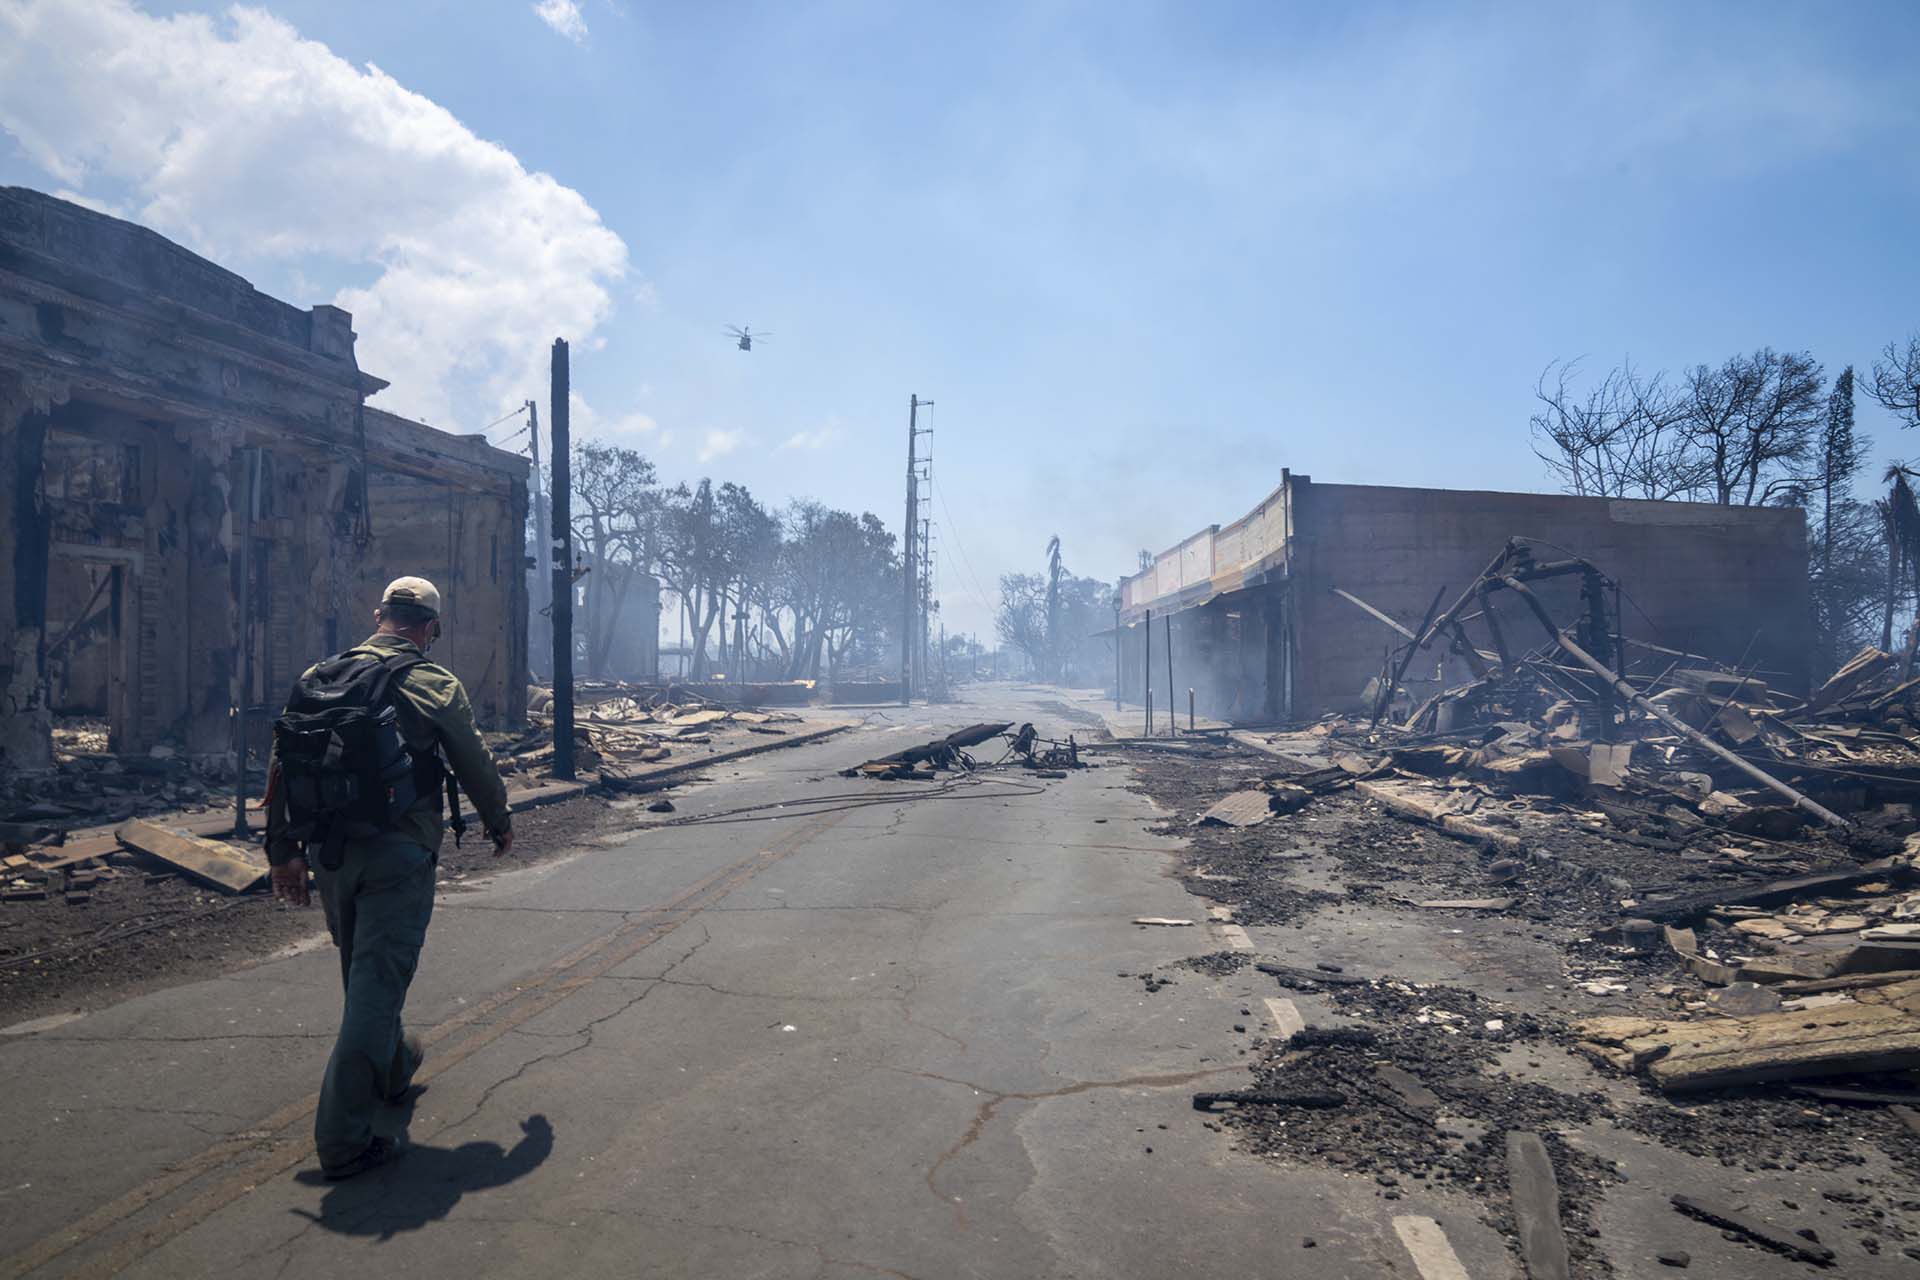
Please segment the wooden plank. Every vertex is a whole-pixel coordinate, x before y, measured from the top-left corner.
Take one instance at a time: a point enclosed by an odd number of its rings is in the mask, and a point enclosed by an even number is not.
[[[1717,906],[1768,906],[1805,897],[1815,897],[1885,878],[1910,879],[1910,869],[1877,861],[1862,867],[1762,882],[1738,888],[1732,887],[1662,900],[1643,902],[1635,909],[1639,916],[1661,922],[1678,921],[1708,912]]]
[[[1920,1019],[1907,1007],[1920,999],[1920,994],[1899,984],[1861,993],[1882,1001],[1746,1017],[1692,1021],[1600,1017],[1575,1026],[1581,1040],[1603,1046],[1608,1060],[1627,1069],[1644,1069],[1663,1089],[1678,1092],[1802,1078],[1905,1070],[1920,1066]]]
[[[1819,1266],[1829,1266],[1835,1259],[1834,1250],[1780,1229],[1731,1208],[1682,1195],[1676,1195],[1671,1198],[1672,1205],[1682,1213],[1721,1228],[1737,1232],[1774,1251]]]
[[[1560,1196],[1552,1160],[1541,1138],[1533,1132],[1511,1131],[1506,1135],[1509,1181],[1521,1254],[1530,1280],[1567,1280],[1570,1275],[1569,1253],[1560,1216]]]
[[[1417,905],[1422,909],[1503,911],[1512,907],[1515,899],[1507,898],[1485,898],[1483,899],[1450,899],[1421,901]]]
[[[267,876],[268,868],[263,861],[253,861],[250,850],[244,851],[235,846],[205,839],[179,828],[167,828],[146,820],[133,820],[118,828],[118,838],[125,846],[159,859],[190,875],[230,892],[246,892]]]
[[[1920,967],[1920,942],[1902,941],[1864,941],[1842,952],[1829,972],[1834,977],[1882,972]]]
[[[1920,1101],[1920,1093],[1910,1090],[1898,1092],[1855,1088],[1840,1086],[1808,1086],[1793,1086],[1792,1092],[1798,1095],[1824,1100],[1866,1105],[1892,1105],[1909,1104]]]
[[[1774,988],[1784,996],[1806,995],[1859,989],[1886,985],[1920,978],[1920,968],[1868,974],[1858,974],[1831,978],[1781,982]]]

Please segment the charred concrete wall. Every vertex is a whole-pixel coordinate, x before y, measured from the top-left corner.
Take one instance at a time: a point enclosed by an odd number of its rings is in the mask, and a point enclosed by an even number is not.
[[[134,753],[164,743],[198,756],[231,751],[235,708],[249,709],[257,745],[295,675],[308,663],[365,635],[381,585],[405,572],[436,579],[446,599],[448,638],[439,652],[465,678],[482,719],[506,726],[522,720],[526,679],[525,460],[362,405],[386,384],[356,369],[350,316],[328,305],[301,312],[145,229],[34,192],[0,187],[0,523],[7,535],[0,575],[0,626],[11,639],[0,668],[0,771],[35,770],[50,763],[48,732],[55,711],[106,716],[114,749]]]
[[[1401,636],[1334,592],[1339,587],[1415,629],[1443,587],[1443,608],[1470,586],[1511,538],[1531,539],[1589,560],[1621,584],[1627,636],[1759,669],[1769,682],[1788,689],[1805,688],[1811,644],[1804,512],[1790,508],[1757,508],[1532,494],[1315,484],[1307,477],[1284,475],[1282,485],[1254,511],[1228,527],[1212,526],[1157,557],[1153,567],[1123,581],[1122,697],[1138,705],[1151,679],[1156,709],[1185,715],[1189,688],[1201,714],[1245,722],[1298,718],[1359,707],[1363,690]],[[1416,698],[1471,677],[1466,664],[1437,645],[1417,657],[1403,681]],[[1536,621],[1509,599],[1500,604],[1502,623],[1516,649],[1532,649],[1547,640]],[[1563,624],[1575,622],[1579,607],[1575,578],[1537,583],[1536,591]],[[1153,660],[1148,670],[1143,618],[1153,611]],[[1170,614],[1174,672],[1165,671]]]
[[[1400,638],[1330,590],[1341,586],[1415,629],[1437,590],[1448,589],[1442,608],[1477,579],[1510,537],[1548,541],[1592,562],[1623,586],[1628,635],[1723,660],[1757,665],[1771,684],[1805,689],[1811,642],[1804,512],[1792,509],[1523,494],[1314,484],[1296,476],[1291,483],[1295,528],[1290,564],[1300,665],[1294,696],[1303,710],[1357,707],[1362,687],[1380,670],[1382,650]],[[1503,626],[1516,646],[1533,647],[1547,639],[1537,623],[1511,599],[1500,604]],[[1578,615],[1577,581],[1570,578],[1537,587],[1555,617],[1570,626]],[[1467,678],[1463,664],[1436,671],[1440,646],[1433,647],[1418,673],[1428,686]]]

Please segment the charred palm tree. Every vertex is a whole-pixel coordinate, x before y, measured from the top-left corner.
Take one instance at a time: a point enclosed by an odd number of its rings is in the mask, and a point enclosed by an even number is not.
[[[1875,499],[1872,505],[1877,518],[1886,553],[1887,575],[1884,596],[1880,649],[1890,650],[1892,646],[1893,623],[1899,597],[1903,570],[1901,547],[1892,504],[1888,499]]]
[[[1890,551],[1894,552],[1909,581],[1904,584],[1912,599],[1920,600],[1920,506],[1910,482],[1920,474],[1901,463],[1888,467],[1886,478],[1891,486],[1886,501],[1891,539]],[[1920,618],[1909,626],[1902,669],[1904,679],[1914,663],[1916,642],[1920,642]]]

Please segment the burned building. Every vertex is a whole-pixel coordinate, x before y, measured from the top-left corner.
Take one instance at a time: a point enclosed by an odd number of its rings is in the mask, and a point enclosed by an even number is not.
[[[241,721],[257,750],[292,680],[308,663],[365,635],[382,584],[405,572],[431,577],[443,590],[447,636],[435,653],[463,676],[481,722],[505,727],[523,721],[527,679],[526,527],[528,463],[473,436],[455,436],[366,405],[387,383],[358,370],[350,314],[326,304],[303,310],[257,292],[245,280],[143,228],[31,190],[0,187],[0,635],[0,774],[44,770],[51,762],[50,730],[63,715],[104,719],[112,751],[225,758]]]
[[[1797,508],[1748,507],[1593,497],[1322,484],[1283,471],[1280,487],[1234,523],[1202,529],[1121,582],[1117,674],[1124,699],[1138,705],[1151,687],[1157,717],[1170,705],[1185,717],[1190,688],[1199,713],[1243,723],[1278,722],[1361,708],[1368,681],[1381,675],[1385,653],[1477,581],[1512,538],[1589,559],[1621,589],[1616,606],[1631,641],[1741,664],[1780,689],[1805,689],[1811,648],[1805,517]],[[1468,660],[1442,643],[1417,653],[1400,684],[1416,699],[1472,678]],[[1552,616],[1569,624],[1580,615],[1579,582],[1570,579],[1538,586]],[[1516,639],[1535,646],[1543,640],[1536,621],[1519,615],[1508,624]]]

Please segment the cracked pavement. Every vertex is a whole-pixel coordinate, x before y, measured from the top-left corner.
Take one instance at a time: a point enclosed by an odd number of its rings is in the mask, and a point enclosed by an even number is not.
[[[363,1264],[431,1277],[558,1275],[1138,1277],[1286,1272],[1305,1234],[1346,1242],[1311,1257],[1320,1276],[1413,1275],[1384,1206],[1330,1173],[1282,1169],[1237,1152],[1190,1109],[1189,1094],[1242,1068],[1239,999],[1198,981],[1149,997],[1123,977],[1218,947],[1206,929],[1137,929],[1134,916],[1205,917],[1170,873],[1176,842],[1147,833],[1160,816],[1113,765],[1045,784],[1040,795],[986,782],[956,798],[915,800],[917,784],[847,783],[832,771],[987,717],[1054,722],[1031,694],[999,688],[962,705],[879,715],[862,732],[716,769],[708,782],[674,790],[680,817],[857,788],[888,803],[716,825],[653,826],[635,805],[632,837],[496,876],[440,901],[409,1004],[409,1024],[429,1035],[424,1091],[388,1127],[405,1124],[414,1148],[396,1165],[334,1188],[317,1183],[305,1139],[339,1004],[332,950],[312,947],[219,979],[158,991],[41,1032],[0,1040],[9,1171],[0,1198],[0,1274],[331,1277]],[[1460,1205],[1432,1204],[1474,1276],[1512,1274],[1504,1246]]]

